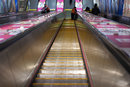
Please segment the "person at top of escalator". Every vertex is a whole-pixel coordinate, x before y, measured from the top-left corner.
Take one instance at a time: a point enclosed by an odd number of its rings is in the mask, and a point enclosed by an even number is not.
[[[74,7],[71,12],[71,18],[72,20],[76,20],[78,16],[77,13],[76,7]]]
[[[95,4],[93,9],[92,10],[92,14],[97,15],[101,12],[100,11],[97,5],[98,4]]]
[[[86,7],[85,11],[90,13],[90,8],[88,7]]]
[[[50,12],[50,8],[45,4],[46,5],[42,8],[42,12],[40,13],[46,13]]]

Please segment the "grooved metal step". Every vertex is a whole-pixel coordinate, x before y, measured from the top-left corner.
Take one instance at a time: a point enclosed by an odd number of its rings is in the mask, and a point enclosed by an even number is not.
[[[57,78],[52,79],[51,77],[51,79],[39,78],[40,79],[35,79],[35,83],[86,83],[87,81],[87,79],[81,79],[83,78],[76,79],[68,78],[64,79],[60,78],[56,79]]]
[[[83,66],[83,64],[81,63],[75,64],[75,65],[71,63],[67,63],[69,64],[65,63],[60,64],[58,63],[43,63],[43,66]]]
[[[86,78],[86,74],[59,74],[61,73],[57,74],[46,74],[38,73],[37,77],[44,78]]]
[[[84,69],[84,67],[52,67],[54,66],[50,67],[44,66],[46,67],[42,66],[44,67],[41,67],[41,69]]]
[[[75,69],[71,70],[67,69],[68,70],[64,69],[60,70],[62,69],[58,70],[60,69],[55,69],[49,70],[51,69],[48,70],[40,69],[39,73],[48,74],[75,74],[73,75],[78,74],[86,74],[85,70],[73,70]]]
[[[48,83],[33,83],[33,85],[32,83],[33,87],[88,87],[88,83],[52,83],[54,84],[50,83],[52,84]]]

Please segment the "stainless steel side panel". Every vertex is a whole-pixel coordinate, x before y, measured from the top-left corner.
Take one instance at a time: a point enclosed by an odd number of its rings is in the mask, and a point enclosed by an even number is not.
[[[57,29],[58,28],[52,29],[47,27],[52,24],[51,19],[49,22],[49,20],[45,23],[44,23],[37,27],[38,28],[34,30],[27,35],[26,35],[22,38],[15,42],[11,45],[4,49],[5,50],[0,51],[0,87],[25,87],[25,86],[30,78],[34,70],[38,64],[41,59],[41,57],[48,45],[50,41],[54,35]]]

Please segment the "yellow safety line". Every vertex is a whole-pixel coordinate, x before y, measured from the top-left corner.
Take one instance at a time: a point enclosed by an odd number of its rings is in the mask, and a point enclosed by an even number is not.
[[[68,59],[66,58],[70,59],[68,58],[72,59],[69,57],[70,58],[66,57],[45,57],[48,58],[62,58],[60,59],[64,58]],[[81,59],[80,56],[79,58],[75,58],[77,59]],[[73,56],[73,58],[74,58],[74,57]]]
[[[63,53],[61,52],[66,53],[81,53],[81,51],[50,51],[52,50],[48,51],[53,53],[54,52]]]
[[[29,11],[36,11],[38,9],[29,9]]]
[[[74,51],[76,52],[72,51],[54,51],[56,52],[52,51],[49,51],[49,53],[82,53],[79,51]]]
[[[82,57],[61,57],[57,55],[54,55],[54,56],[56,56],[56,57],[53,57],[53,55],[48,55],[49,57],[46,57],[46,58],[82,58]],[[79,56],[81,56],[79,55]],[[51,57],[52,56],[52,57]]]
[[[82,53],[79,51],[75,52],[71,51],[67,51],[69,52],[65,51],[67,52],[61,51],[55,52],[53,51],[48,52],[51,53]]]
[[[44,62],[44,63],[51,63],[52,64],[53,63],[53,64],[70,64],[71,63],[71,64],[75,64],[75,65],[77,64],[78,65],[79,63],[81,63],[81,62],[77,62],[76,64],[75,62],[68,62],[68,63],[67,62]],[[82,63],[84,63],[82,62]]]
[[[61,52],[65,52],[63,51],[68,52],[66,51],[71,52],[81,52],[81,50],[51,50],[49,51]]]
[[[87,74],[83,74],[79,73],[77,74],[67,73],[38,73],[38,75],[85,75]]]
[[[81,53],[81,51],[51,51],[51,50],[48,52],[63,52],[67,53],[70,52],[77,53]]]
[[[66,11],[71,11],[73,9],[63,9]]]
[[[43,64],[43,66],[46,66],[46,67],[54,67],[55,66],[55,67],[63,67],[63,66],[60,65],[45,65]],[[67,64],[64,64],[64,67],[68,67],[69,66],[69,67],[78,67],[78,66],[83,66],[83,65],[69,65],[67,66]],[[66,65],[66,66],[65,65]]]
[[[76,60],[70,61],[61,61],[57,62],[55,59],[55,62],[49,62],[45,61],[44,63],[59,63],[57,64],[66,63],[76,63],[74,64],[79,63],[84,62],[82,61],[74,61]]]
[[[53,71],[57,70],[55,71],[61,71],[61,70],[65,71],[66,70],[66,71],[73,70],[78,70],[76,71],[80,70],[84,70],[85,69],[39,69],[42,70]]]
[[[74,31],[75,27],[66,26],[62,28],[65,29],[73,29]]]
[[[88,85],[88,83],[33,83],[33,85]]]
[[[52,80],[50,79],[59,80],[88,80],[88,78],[36,78],[36,80],[40,79],[41,80]]]
[[[82,60],[76,60],[78,61],[72,60],[47,60],[43,63],[82,63],[84,61]]]
[[[54,66],[49,66],[45,65],[41,67],[85,67],[81,65],[75,66],[66,66],[62,65],[56,66],[52,65]]]
[[[56,61],[54,62],[61,61],[66,61],[70,62],[79,61],[84,61],[81,59],[76,60],[74,59],[72,60],[68,59],[70,60],[64,59],[57,59],[59,60],[55,59],[51,60],[53,59],[46,59],[45,62],[48,61]]]
[[[62,57],[59,56],[55,57],[45,57],[48,58],[83,58],[81,57]]]
[[[48,53],[48,56],[59,56],[59,54],[62,54],[63,56],[65,56],[65,54],[68,56],[72,56],[75,55],[75,56],[82,56],[81,53],[73,53],[73,54],[72,53]],[[64,55],[63,55],[64,54]]]

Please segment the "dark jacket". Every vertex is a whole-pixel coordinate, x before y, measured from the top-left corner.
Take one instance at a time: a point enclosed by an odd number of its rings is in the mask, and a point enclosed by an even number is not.
[[[97,15],[101,12],[100,11],[98,7],[94,7],[92,10],[92,14]]]

